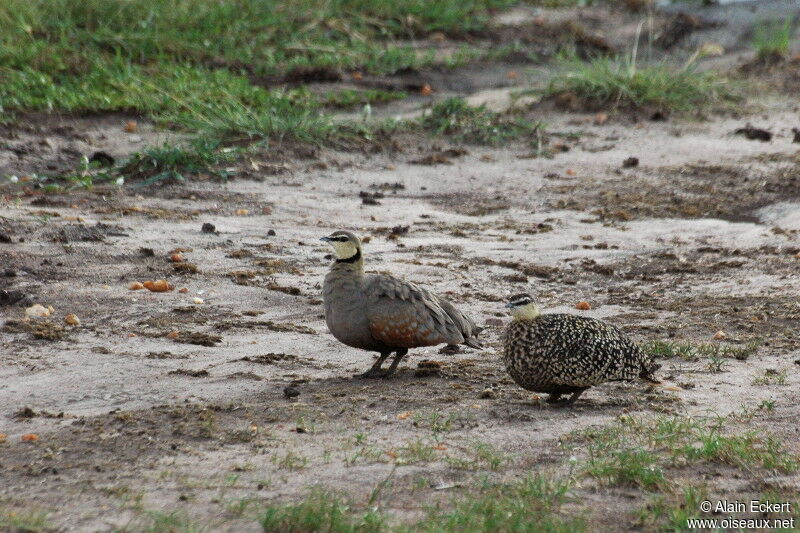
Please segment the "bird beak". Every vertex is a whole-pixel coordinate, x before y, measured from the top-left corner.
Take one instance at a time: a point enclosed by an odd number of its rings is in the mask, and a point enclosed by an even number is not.
[[[508,303],[503,307],[507,308],[511,308],[515,307],[513,303]]]
[[[328,236],[327,236],[320,238],[321,241],[326,242],[330,242],[331,240],[332,239]]]

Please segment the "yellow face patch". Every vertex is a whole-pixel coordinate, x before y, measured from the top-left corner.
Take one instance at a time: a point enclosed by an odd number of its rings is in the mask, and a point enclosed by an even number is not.
[[[514,320],[519,320],[528,319],[526,320],[534,319],[540,315],[540,311],[538,306],[534,303],[531,303],[524,306],[516,307],[512,309],[511,313]]]
[[[357,252],[357,248],[354,242],[348,241],[332,241],[328,243],[333,247],[337,260],[338,259],[347,259],[354,256]]]

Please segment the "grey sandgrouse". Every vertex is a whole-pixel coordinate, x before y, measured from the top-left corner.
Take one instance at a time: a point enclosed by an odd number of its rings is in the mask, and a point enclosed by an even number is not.
[[[503,359],[508,372],[516,383],[527,390],[549,394],[547,402],[570,405],[589,387],[609,381],[631,380],[639,378],[658,384],[652,373],[660,367],[622,332],[614,326],[593,318],[564,314],[541,314],[535,300],[527,294],[520,294],[511,298],[506,307],[511,309],[513,319],[505,331]],[[560,399],[561,394],[572,394],[566,401]]]
[[[360,377],[383,377],[391,375],[410,348],[448,344],[462,344],[479,348],[476,336],[480,330],[473,321],[444,299],[415,284],[386,275],[365,274],[360,240],[351,232],[337,231],[322,239],[333,247],[336,258],[324,280],[323,293],[326,323],[333,336],[346,345],[380,354],[376,363]],[[396,354],[388,370],[382,370],[381,365],[392,352]]]

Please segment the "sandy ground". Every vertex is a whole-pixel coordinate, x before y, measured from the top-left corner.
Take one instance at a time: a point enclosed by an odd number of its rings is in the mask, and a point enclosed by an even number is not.
[[[425,503],[449,497],[452,488],[471,482],[476,473],[454,468],[447,458],[468,457],[476,442],[492,444],[510,459],[498,478],[556,467],[575,451],[559,445],[559,439],[576,429],[609,422],[623,413],[729,414],[773,399],[779,407],[761,423],[796,448],[800,369],[800,275],[800,153],[790,130],[800,124],[795,100],[778,94],[758,103],[758,111],[744,116],[715,115],[708,120],[635,121],[622,115],[596,126],[593,114],[561,112],[544,105],[535,110],[569,149],[551,158],[529,158],[530,148],[522,145],[494,148],[469,146],[449,164],[426,166],[410,162],[449,144],[439,139],[410,139],[403,150],[369,154],[320,150],[312,157],[289,157],[279,163],[257,155],[242,164],[251,178],[224,183],[201,181],[154,189],[110,188],[21,197],[0,206],[2,273],[0,288],[24,298],[0,309],[0,432],[8,436],[0,448],[0,502],[15,509],[45,508],[59,529],[81,532],[137,527],[143,510],[183,510],[208,521],[213,530],[258,531],[258,525],[231,510],[232,503],[294,500],[316,485],[344,490],[362,502],[376,485],[391,477],[393,492],[382,505],[402,521],[419,516]],[[739,346],[758,338],[765,342],[748,360],[726,359],[722,372],[711,372],[707,361],[661,360],[664,388],[638,384],[605,385],[589,390],[572,410],[547,407],[509,381],[498,355],[505,297],[524,290],[538,295],[546,311],[581,313],[613,322],[637,340],[711,341],[722,330],[725,345]],[[371,365],[372,355],[342,346],[327,331],[322,315],[320,285],[331,259],[318,237],[345,228],[371,238],[364,248],[368,270],[387,271],[443,293],[483,325],[486,349],[444,355],[435,348],[413,350],[396,378],[380,382],[351,378]],[[59,120],[60,135],[49,122],[25,135],[53,137],[46,150],[73,142],[78,150],[105,149],[117,157],[162,134],[144,129],[144,140],[111,142],[128,116]],[[598,531],[623,512],[622,528],[637,528],[627,513],[642,502],[622,491],[587,494]],[[55,313],[34,331],[22,322],[24,304],[52,305]],[[402,461],[402,449],[443,438],[432,459]],[[128,291],[129,283],[164,278],[188,292]],[[720,492],[746,490],[746,481],[718,471],[710,482]],[[775,133],[767,144],[732,133],[747,122]],[[753,381],[769,372],[786,374],[785,384],[757,385]],[[443,363],[432,376],[416,368],[425,358]],[[195,268],[173,266],[169,253],[178,249]],[[359,192],[383,192],[379,205],[364,205]],[[70,312],[81,318],[79,328],[62,324]],[[781,483],[800,491],[800,478],[788,476]],[[440,419],[450,420],[442,436],[431,428]],[[622,169],[623,159],[637,156],[640,166]],[[588,312],[573,308],[583,299],[592,305]],[[20,442],[30,432],[40,435],[36,443]],[[300,396],[287,399],[283,389],[292,386]],[[200,231],[206,222],[215,225],[215,233]]]

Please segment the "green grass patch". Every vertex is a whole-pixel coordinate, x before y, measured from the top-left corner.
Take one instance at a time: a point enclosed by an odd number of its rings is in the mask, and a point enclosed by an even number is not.
[[[650,501],[636,513],[640,525],[646,530],[671,531],[685,531],[687,524],[687,520],[698,517],[700,503],[708,498],[706,490],[702,487],[686,486],[677,494],[659,494],[651,497]]]
[[[771,21],[764,21],[755,28],[752,45],[756,51],[757,55],[760,60],[769,60],[785,58],[789,52],[790,44],[792,33],[792,24],[790,19],[785,20]]]
[[[413,423],[414,427],[428,429],[434,434],[447,433],[454,430],[472,426],[475,422],[476,417],[473,413],[463,410],[457,410],[444,412],[438,409],[434,409],[429,411],[421,411],[414,414],[413,419]]]
[[[343,90],[325,92],[321,100],[323,105],[340,109],[351,109],[368,104],[382,104],[403,99],[407,97],[407,93],[400,91],[388,91],[376,89],[370,89],[361,91],[350,89],[341,89]]]
[[[570,482],[562,479],[554,479],[544,475],[534,475],[513,483],[486,486],[476,494],[466,495],[454,500],[448,508],[435,507],[430,510],[426,518],[410,527],[400,529],[407,532],[451,533],[508,532],[580,532],[586,530],[586,523],[582,518],[561,515],[561,507],[569,499]]]
[[[651,340],[640,344],[640,348],[647,354],[654,357],[663,358],[672,358],[677,357],[688,361],[697,359],[696,350],[692,344],[688,342],[679,342],[656,340]]]
[[[412,47],[396,43],[400,39],[435,30],[462,34],[487,28],[491,10],[512,5],[514,0],[470,0],[465,2],[409,0],[386,2],[379,0],[290,0],[220,0],[129,0],[122,2],[115,0],[8,0],[0,4],[0,108],[7,110],[101,111],[124,110],[158,114],[181,106],[185,112],[200,103],[222,105],[216,113],[206,109],[206,114],[229,114],[232,102],[248,106],[266,98],[243,75],[268,76],[303,68],[357,68],[387,74],[416,64],[419,60]]]
[[[162,125],[225,141],[233,139],[295,139],[305,142],[320,142],[337,129],[321,111],[324,106],[343,108],[390,101],[406,96],[398,92],[372,90],[331,93],[317,99],[304,90],[276,91],[253,85],[273,76],[294,75],[299,81],[321,73],[351,69],[386,74],[434,60],[419,55],[407,40],[438,30],[454,36],[486,30],[492,11],[513,5],[519,0],[400,0],[392,3],[379,0],[158,0],[84,0],[8,0],[0,4],[0,113],[37,111],[86,113],[121,111],[139,113]],[[475,51],[469,48],[450,60],[456,64],[470,60]]]
[[[0,530],[24,533],[35,533],[47,531],[52,529],[47,512],[39,510],[27,509],[18,510],[7,507],[5,508],[0,508]]]
[[[365,510],[342,497],[331,492],[315,491],[300,502],[274,505],[267,508],[260,519],[264,531],[279,531],[289,533],[320,531],[331,533],[375,533],[392,531],[406,533],[416,532],[441,533],[481,533],[499,531],[530,532],[583,532],[586,527],[584,519],[562,515],[561,507],[569,498],[570,481],[554,479],[543,475],[534,475],[513,483],[497,484],[485,484],[478,489],[455,498],[450,503],[431,506],[423,519],[411,524],[393,526],[389,524],[390,516],[378,509]]]
[[[698,72],[690,65],[680,68],[672,68],[664,64],[638,66],[634,59],[599,57],[585,62],[573,55],[562,60],[563,71],[553,79],[545,90],[545,96],[572,95],[592,106],[605,107],[653,107],[660,110],[686,112],[706,107],[732,97],[725,82],[716,74]]]
[[[53,74],[86,73],[110,57],[119,57],[126,62],[145,65],[167,58],[180,62],[245,69],[256,74],[267,74],[300,66],[355,67],[365,65],[393,67],[393,39],[413,37],[432,31],[462,34],[487,28],[491,10],[513,5],[513,0],[469,0],[462,2],[447,0],[400,0],[393,2],[374,0],[292,0],[284,2],[276,0],[216,1],[206,0],[130,0],[121,3],[114,0],[87,0],[77,3],[70,0],[7,0],[0,8],[1,62],[12,67],[26,67]]]
[[[212,530],[210,526],[190,518],[185,512],[179,511],[166,512],[150,511],[145,518],[140,530],[146,533],[160,533],[164,532],[177,533],[204,533]]]
[[[474,444],[468,453],[468,457],[447,457],[447,463],[453,468],[465,470],[486,470],[497,471],[510,462],[510,457],[500,450],[488,443],[479,442]]]
[[[90,162],[85,156],[77,169],[70,173],[56,177],[33,175],[37,185],[47,191],[55,192],[60,190],[78,187],[89,188],[101,184],[131,185],[137,187],[147,186],[156,183],[170,181],[182,181],[201,174],[221,180],[227,180],[230,174],[222,165],[235,161],[243,149],[232,147],[222,147],[218,141],[200,137],[181,144],[147,148],[133,154],[126,160],[114,167],[105,166],[99,161]]]
[[[529,137],[533,139],[537,133],[544,129],[542,124],[524,120],[520,118],[494,112],[483,106],[471,106],[462,98],[452,97],[434,105],[429,112],[420,120],[423,128],[437,135],[449,135],[457,141],[478,144],[498,145],[508,141]]]
[[[753,385],[788,385],[788,370],[766,369],[763,374],[756,376],[753,380]]]
[[[382,513],[375,511],[358,512],[346,499],[332,493],[323,491],[314,491],[307,498],[297,503],[279,504],[268,507],[264,512],[259,522],[265,532],[280,531],[286,533],[301,533],[321,531],[329,533],[377,533],[386,530],[386,518]]]
[[[276,453],[271,458],[273,463],[279,468],[291,471],[297,471],[302,470],[307,466],[309,461],[307,457],[287,450],[282,456]]]
[[[724,358],[730,358],[740,360],[745,360],[756,353],[763,344],[763,339],[755,339],[741,345],[726,343],[694,343],[678,341],[651,340],[640,344],[640,348],[647,354],[655,357],[668,359],[677,357],[686,361],[696,361],[704,357],[714,361]]]
[[[652,490],[666,487],[666,477],[657,454],[645,449],[624,448],[619,450],[612,450],[607,454],[595,457],[590,457],[586,467],[586,474],[609,486],[633,486]]]
[[[584,474],[597,479],[600,483],[612,486],[634,486],[650,490],[661,489],[667,486],[668,480],[665,474],[668,468],[704,462],[727,464],[750,472],[758,468],[774,472],[791,473],[800,469],[800,458],[789,452],[775,437],[764,431],[747,431],[739,434],[724,430],[735,423],[734,418],[725,417],[704,419],[681,416],[667,417],[642,417],[622,416],[612,425],[581,431],[567,438],[565,442],[576,439],[587,444],[587,455]]]
[[[134,180],[138,185],[143,186],[166,180],[184,181],[187,176],[207,172],[209,168],[234,159],[236,155],[234,149],[221,149],[218,142],[200,138],[189,143],[185,146],[172,146],[166,145],[162,147],[149,148],[135,154],[123,165],[117,170],[117,174],[127,180]],[[223,170],[214,173],[218,178],[227,178],[227,173]]]

